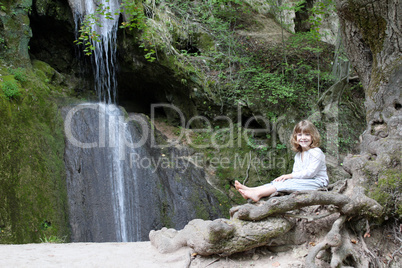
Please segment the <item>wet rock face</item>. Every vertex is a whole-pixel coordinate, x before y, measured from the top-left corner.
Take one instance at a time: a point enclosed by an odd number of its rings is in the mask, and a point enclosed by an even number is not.
[[[105,165],[108,153],[107,147],[99,148],[86,149],[75,146],[67,139],[66,141],[65,158],[70,218],[69,222],[72,230],[71,240],[74,242],[92,241],[97,242],[116,241],[116,236],[114,226],[112,199],[111,192],[107,190],[111,188],[110,182],[104,179],[107,170]],[[89,109],[85,109],[78,113],[75,113],[72,122],[68,125],[76,139],[83,143],[91,143],[98,138],[98,124],[99,116],[95,110]],[[70,111],[68,109],[63,110],[64,116]]]
[[[206,182],[204,170],[185,160],[193,153],[185,148],[152,145],[152,141],[149,137],[151,131],[145,117],[134,115],[130,117],[131,124],[122,124],[126,127],[124,135],[126,143],[135,144],[143,144],[137,148],[124,147],[124,151],[115,152],[116,142],[111,138],[117,138],[119,134],[103,128],[104,123],[109,127],[109,122],[118,118],[124,118],[121,113],[105,119],[101,107],[91,103],[90,108],[81,108],[67,107],[62,110],[65,118],[66,142],[65,158],[67,177],[67,186],[70,210],[70,223],[72,231],[72,242],[137,241],[147,240],[150,230],[159,229],[165,226],[181,229],[189,221],[195,218],[214,219],[222,215],[217,198],[212,194],[213,190],[210,185]],[[131,141],[128,132],[133,133]]]

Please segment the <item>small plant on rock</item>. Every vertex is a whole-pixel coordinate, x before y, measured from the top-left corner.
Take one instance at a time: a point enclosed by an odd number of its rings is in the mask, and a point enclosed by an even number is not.
[[[12,81],[7,81],[3,83],[2,88],[4,94],[8,100],[15,99],[16,99],[21,96],[21,93],[19,88],[16,82]]]

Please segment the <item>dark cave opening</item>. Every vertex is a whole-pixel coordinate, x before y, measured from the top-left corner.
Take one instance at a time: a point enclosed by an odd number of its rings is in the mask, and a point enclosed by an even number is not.
[[[153,104],[160,103],[163,96],[157,92],[161,90],[161,86],[157,83],[148,82],[144,82],[144,78],[141,74],[137,74],[129,71],[125,72],[120,71],[118,74],[118,96],[117,100],[118,104],[124,107],[127,112],[143,113],[149,115],[151,112],[151,105]]]
[[[74,20],[67,1],[59,0],[53,4],[63,10],[70,10],[70,13],[64,12],[64,14],[54,14],[53,10],[48,10],[39,12],[35,1],[30,17],[30,24],[32,31],[32,37],[29,43],[29,51],[31,58],[43,61],[49,64],[57,71],[63,73],[71,73],[75,68],[77,64],[76,49],[74,42],[75,38],[74,33]]]

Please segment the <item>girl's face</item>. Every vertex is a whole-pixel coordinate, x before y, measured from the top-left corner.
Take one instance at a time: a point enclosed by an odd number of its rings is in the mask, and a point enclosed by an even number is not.
[[[310,149],[310,145],[312,144],[312,138],[310,134],[309,133],[305,133],[301,132],[302,133],[297,133],[296,138],[297,136],[297,142],[301,147],[303,151]]]

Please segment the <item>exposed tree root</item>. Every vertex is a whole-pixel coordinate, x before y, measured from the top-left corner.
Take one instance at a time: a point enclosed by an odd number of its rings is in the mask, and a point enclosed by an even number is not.
[[[285,213],[284,216],[287,217],[297,218],[302,219],[306,219],[308,221],[312,221],[327,217],[337,212],[334,212],[336,211],[332,212],[331,212],[319,215],[306,215],[308,216],[293,214],[289,213]]]
[[[347,217],[343,216],[336,220],[331,229],[324,239],[325,240],[321,242],[311,249],[307,257],[306,258],[306,265],[309,267],[313,267],[311,268],[317,267],[315,264],[315,259],[317,255],[320,251],[325,250],[331,247],[338,247],[342,244],[340,231],[345,221],[346,218]]]
[[[162,253],[172,252],[182,247],[187,246],[192,248],[196,254],[205,256],[215,254],[222,256],[227,256],[235,253],[249,250],[259,246],[266,245],[270,238],[279,236],[288,232],[294,225],[289,221],[285,219],[272,217],[265,220],[256,222],[250,221],[246,221],[219,219],[212,221],[206,221],[199,219],[191,220],[182,230],[178,231],[171,229],[164,228],[157,231],[151,231],[149,235],[151,243]]]
[[[375,264],[374,268],[381,267],[380,262],[378,258],[373,252],[369,250],[362,236],[360,234],[360,240],[362,244],[362,247],[363,249],[370,258],[371,259],[373,264]]]
[[[367,267],[366,265],[362,265],[359,256],[352,246],[351,240],[347,231],[343,227],[347,216],[340,216],[334,223],[329,233],[325,236],[324,240],[311,249],[306,259],[306,267],[316,268],[315,260],[318,254],[322,251],[328,252],[329,248],[331,251],[331,257],[330,266],[334,268],[339,267]]]
[[[317,205],[333,205],[339,208],[340,212],[345,215],[357,216],[366,214],[378,216],[382,213],[382,207],[374,200],[369,198],[363,194],[356,193],[351,199],[345,195],[336,193],[316,191],[302,191],[292,193],[291,195],[272,198],[266,201],[260,201],[258,205],[248,204],[234,207],[230,210],[230,214],[233,218],[237,218],[243,220],[260,220],[271,215],[287,213],[285,212],[308,206]]]
[[[340,232],[341,234],[341,240],[342,242],[340,246],[332,248],[332,258],[330,264],[330,266],[334,268],[339,267],[350,267],[359,268],[368,267],[363,265],[362,265],[359,254],[353,248],[349,234],[346,229],[343,228]]]
[[[392,228],[393,230],[394,239],[397,241],[401,244],[402,244],[402,223],[401,225],[397,226],[396,225]],[[397,254],[402,255],[402,246],[399,247],[399,248],[392,253],[391,258],[388,262],[387,265],[387,267],[390,267],[391,263],[394,261],[395,257]]]
[[[230,209],[231,219],[218,219],[213,221],[193,220],[180,231],[165,228],[158,231],[151,231],[150,236],[151,243],[161,252],[172,252],[183,246],[191,247],[195,253],[205,256],[215,254],[222,256],[227,256],[237,252],[243,252],[264,245],[292,242],[296,228],[292,228],[298,223],[303,223],[299,220],[287,220],[286,218],[306,219],[310,222],[338,214],[340,218],[327,221],[333,223],[332,228],[322,241],[310,250],[306,260],[307,267],[315,267],[315,258],[319,255],[328,255],[332,267],[363,267],[369,263],[361,260],[355,251],[348,233],[344,227],[345,220],[366,215],[381,215],[381,207],[378,203],[357,191],[353,191],[353,198],[339,193],[345,191],[346,182],[335,184],[331,189],[336,192],[320,191],[311,191],[295,192],[289,195],[272,197],[266,201],[262,201],[255,203],[249,203]],[[309,209],[307,215],[301,215],[297,210],[315,205],[321,205],[316,208]],[[318,210],[324,209],[322,215]]]

